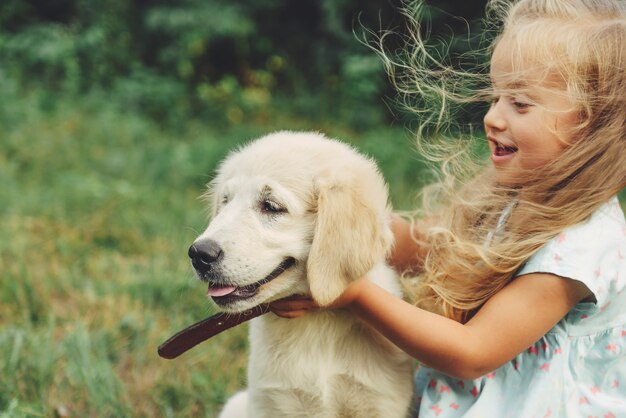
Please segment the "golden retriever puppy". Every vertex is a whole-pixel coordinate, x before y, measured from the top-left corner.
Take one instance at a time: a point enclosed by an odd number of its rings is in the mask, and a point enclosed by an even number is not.
[[[223,312],[236,314],[262,304],[292,295],[308,295],[321,305],[327,305],[340,295],[348,283],[365,275],[382,287],[398,295],[400,291],[396,276],[384,261],[392,243],[387,187],[374,162],[347,145],[315,133],[278,132],[254,141],[229,155],[220,165],[208,193],[213,216],[207,228],[190,247],[189,255],[200,279],[208,283],[208,294]],[[284,319],[270,313],[252,320],[250,326],[250,351],[248,367],[248,388],[228,401],[219,417],[279,418],[310,417],[320,418],[357,417],[403,418],[407,416],[412,394],[412,365],[409,357],[379,334],[346,311],[321,309],[296,319]]]

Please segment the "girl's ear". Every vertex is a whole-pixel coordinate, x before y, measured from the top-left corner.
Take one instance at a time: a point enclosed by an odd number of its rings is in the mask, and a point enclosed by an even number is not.
[[[364,191],[345,185],[334,185],[322,184],[317,187],[317,214],[312,245],[307,263],[307,276],[312,297],[321,306],[330,304],[344,291],[348,283],[361,277],[371,269],[375,263],[383,260],[392,240],[392,236],[385,223],[387,214],[377,213],[376,207],[367,203],[368,199],[360,194]]]

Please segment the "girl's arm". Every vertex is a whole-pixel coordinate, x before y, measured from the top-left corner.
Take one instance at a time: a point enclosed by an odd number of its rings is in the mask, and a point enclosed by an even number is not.
[[[587,287],[580,282],[549,274],[534,273],[518,277],[489,300],[470,321],[464,324],[418,308],[389,293],[365,278],[352,283],[331,307],[336,308],[348,308],[396,345],[421,362],[448,375],[466,379],[476,378],[496,369],[526,349],[542,337],[578,302],[591,294]],[[291,318],[301,316],[317,306],[309,299],[292,299],[274,302],[271,309],[278,315]]]
[[[422,268],[423,262],[425,255],[425,249],[419,245],[416,239],[419,239],[417,231],[417,224],[408,222],[396,214],[392,214],[390,226],[394,235],[395,242],[387,261],[398,273],[418,273]]]
[[[575,304],[591,294],[587,287],[580,282],[549,274],[534,273],[518,277],[489,300],[470,321],[464,324],[418,308],[387,292],[367,279],[362,279],[351,284],[333,306],[344,306],[353,310],[357,315],[406,352],[423,363],[446,374],[461,378],[476,378],[496,369],[526,349],[548,332]]]

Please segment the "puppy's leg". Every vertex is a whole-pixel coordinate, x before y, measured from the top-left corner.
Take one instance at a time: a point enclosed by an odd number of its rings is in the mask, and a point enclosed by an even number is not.
[[[248,394],[245,390],[237,393],[228,400],[221,412],[218,418],[247,418]]]

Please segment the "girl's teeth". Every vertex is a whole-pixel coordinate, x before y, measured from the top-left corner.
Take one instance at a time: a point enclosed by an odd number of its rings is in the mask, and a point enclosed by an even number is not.
[[[495,154],[498,156],[515,153],[518,150],[514,147],[508,146],[504,146],[498,143],[496,143]]]

